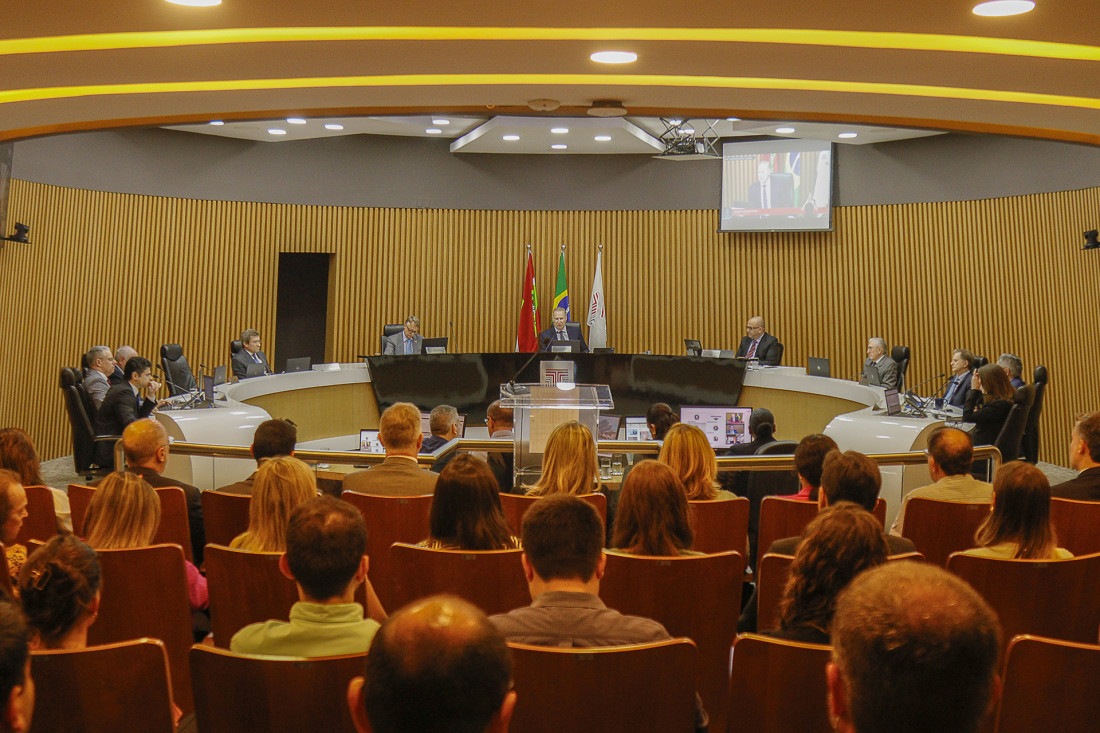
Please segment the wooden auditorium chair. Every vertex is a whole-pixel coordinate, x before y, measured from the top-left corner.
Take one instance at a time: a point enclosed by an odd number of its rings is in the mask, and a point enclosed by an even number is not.
[[[384,608],[396,609],[392,602],[392,574],[389,567],[389,547],[397,542],[416,543],[429,537],[429,516],[433,495],[392,497],[364,494],[345,490],[340,497],[359,509],[364,518],[368,533],[367,551],[370,559],[369,577]]]
[[[288,621],[291,607],[299,598],[295,582],[283,575],[279,568],[279,560],[283,553],[275,552],[252,552],[215,545],[207,545],[204,561],[210,600],[211,630],[214,642],[219,647],[228,648],[233,634],[246,625],[272,619]]]
[[[228,546],[235,537],[248,529],[251,496],[211,491],[203,491],[201,496],[206,543]]]
[[[1064,547],[1075,555],[1082,555],[1100,552],[1100,502],[1092,501],[1081,501],[1059,498],[1053,498],[1051,502],[1051,518],[1055,528],[1059,546]]]
[[[1088,733],[1095,730],[1100,722],[1100,697],[1097,693],[1100,679],[1100,647],[1095,644],[1083,644],[1021,634],[1010,641],[1006,659],[1001,701],[996,726],[996,733],[1034,733],[1038,731],[1056,731],[1060,733]]]
[[[503,511],[505,518],[514,535],[520,536],[521,531],[522,519],[527,510],[541,497],[537,496],[501,493],[500,497]],[[578,496],[597,508],[605,527],[607,523],[607,504],[606,495],[599,493],[582,494]]]
[[[762,554],[767,553],[774,541],[791,537],[800,536],[805,528],[819,512],[818,503],[778,496],[767,496],[761,502],[758,552]],[[883,498],[878,498],[872,513],[885,529],[886,504]]]
[[[833,730],[828,716],[825,667],[831,656],[831,646],[788,641],[746,633],[738,638],[734,645],[730,692],[730,711],[728,733],[827,733]]]
[[[27,513],[16,539],[15,543],[26,545],[32,538],[45,542],[58,533],[57,517],[54,504],[52,492],[48,487],[39,485],[28,485],[24,487],[27,498]]]
[[[69,484],[67,492],[70,502],[71,516],[74,534],[80,537],[86,536],[83,527],[87,509],[96,488],[82,484]]]
[[[520,559],[523,550],[475,551],[430,549],[396,542],[390,549],[390,568],[392,573],[393,609],[399,608],[417,599],[441,593],[456,594],[477,606],[488,615],[507,612],[530,604],[530,596]]]
[[[161,521],[154,539],[154,544],[179,544],[187,560],[193,560],[193,556],[186,499],[182,489],[178,487],[164,487],[155,489],[161,501]],[[82,537],[86,535],[84,528],[84,522],[88,507],[96,490],[95,487],[78,484],[69,484],[68,490],[74,534]]]
[[[942,567],[947,567],[948,557],[953,553],[975,547],[974,534],[991,512],[991,502],[955,502],[916,497],[906,503],[902,535],[913,542],[919,552],[923,554],[929,562]]]
[[[712,501],[689,501],[691,522],[694,533],[693,550],[706,553],[715,553],[734,551],[744,554],[747,550],[749,503],[748,498],[738,497],[732,500]]]

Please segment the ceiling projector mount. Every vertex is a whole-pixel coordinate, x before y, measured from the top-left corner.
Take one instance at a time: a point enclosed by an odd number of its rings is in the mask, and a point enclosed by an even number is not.
[[[718,148],[719,135],[715,129],[716,120],[699,120],[698,122],[706,125],[706,129],[700,134],[691,120],[676,118],[660,118],[666,130],[658,137],[665,147],[663,152],[654,157],[667,160],[704,160],[721,158]]]

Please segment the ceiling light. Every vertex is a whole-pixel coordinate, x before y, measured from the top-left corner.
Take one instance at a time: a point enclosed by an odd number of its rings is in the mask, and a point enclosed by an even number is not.
[[[604,118],[625,116],[628,112],[620,100],[594,100],[587,112],[589,116]]]
[[[733,123],[742,121],[741,120],[741,118],[735,117],[728,117],[727,116],[726,121]]]
[[[972,12],[976,15],[988,17],[1000,17],[1018,15],[1029,12],[1034,9],[1035,3],[1030,0],[990,0],[992,1],[980,3],[973,8]]]
[[[686,135],[690,136],[695,134],[695,130],[694,127],[688,126],[684,126],[680,128],[680,132]]]
[[[434,135],[441,134],[443,130],[436,128],[429,128],[425,130],[425,134]]]
[[[287,131],[282,129],[276,128],[271,128],[273,129],[268,129],[268,133],[272,135],[286,135]]]
[[[796,132],[795,128],[791,127],[780,127],[776,128],[775,132],[781,134],[790,134]]]
[[[838,138],[843,139],[851,139],[855,138],[859,135],[854,132],[843,132],[838,135]]]
[[[594,141],[601,142],[607,142],[612,140],[612,137],[609,135],[598,135],[594,137]]]
[[[344,125],[333,123],[328,123],[323,126],[327,130],[338,131],[344,129]]]
[[[184,6],[197,7],[209,7],[216,6],[221,4],[221,0],[166,0],[170,3]]]
[[[555,150],[563,150],[567,149],[567,145],[563,144],[554,144],[550,147]]]
[[[631,63],[637,60],[637,54],[629,51],[602,51],[591,54],[590,59],[595,62],[610,64],[622,64]]]
[[[432,125],[442,126],[446,126],[450,124],[450,120],[443,118],[436,118],[432,120]]]
[[[224,121],[220,120],[213,120],[208,123],[209,125],[216,126],[222,126],[225,124]]]
[[[560,127],[556,127],[549,130],[554,134],[566,134],[569,132],[569,128]]]
[[[513,134],[503,135],[502,139],[505,141],[518,141],[521,136]]]
[[[286,120],[288,124],[303,125],[307,123],[306,119],[300,118],[295,117],[293,118],[287,118]]]
[[[668,124],[674,127],[677,127],[683,124],[683,120],[679,118],[671,118],[667,120]]]

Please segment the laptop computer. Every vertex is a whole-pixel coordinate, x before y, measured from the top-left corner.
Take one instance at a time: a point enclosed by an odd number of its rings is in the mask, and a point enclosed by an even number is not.
[[[624,418],[625,424],[625,440],[630,441],[645,441],[652,440],[646,420],[645,416],[627,416]]]
[[[548,351],[556,353],[581,353],[582,350],[580,341],[574,340],[567,340],[563,341],[559,340],[551,342]]]
[[[888,415],[893,416],[900,415],[902,412],[901,398],[897,389],[887,389],[885,392],[885,401]]]
[[[265,375],[265,365],[261,363],[249,363],[246,367],[244,378],[251,378]]]
[[[684,344],[687,355],[696,356],[701,355],[702,349],[700,340],[694,339],[684,339]]]
[[[213,381],[214,379],[214,386],[217,386],[226,383],[227,379],[227,369],[226,365],[219,365],[214,368]]]
[[[360,452],[373,453],[383,453],[385,452],[378,438],[379,431],[375,429],[360,429]]]
[[[310,357],[287,358],[285,373],[301,372],[310,371],[311,367],[311,361]]]
[[[447,353],[448,337],[437,337],[435,338],[425,338],[422,343],[423,353],[428,354],[443,354]]]
[[[830,362],[828,358],[812,357],[808,357],[807,375],[830,378]]]

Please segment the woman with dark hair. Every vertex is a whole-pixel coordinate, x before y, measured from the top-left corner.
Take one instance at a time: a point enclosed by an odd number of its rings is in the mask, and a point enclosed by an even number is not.
[[[997,364],[985,364],[974,373],[964,407],[962,421],[975,424],[975,428],[971,434],[974,445],[993,445],[999,435],[1009,415],[1015,391],[1003,369]]]
[[[40,460],[33,442],[28,434],[20,428],[9,427],[0,429],[0,468],[8,469],[19,475],[23,486],[46,486],[41,474]],[[67,494],[60,490],[47,486],[51,494],[59,532],[71,532],[72,528],[70,504]]]
[[[980,546],[966,551],[970,555],[1009,559],[1068,559],[1073,557],[1072,553],[1057,546],[1057,539],[1050,515],[1051,493],[1048,479],[1037,467],[1022,461],[1012,461],[1005,464],[997,471],[993,484],[992,510],[990,515],[975,533],[975,542]]]
[[[88,630],[97,617],[100,600],[101,569],[96,553],[92,548],[71,534],[55,536],[32,554],[22,568],[19,579],[20,598],[26,618],[32,631],[31,649],[82,649],[86,647]]]
[[[499,486],[488,464],[479,458],[466,454],[458,454],[442,471],[436,484],[429,518],[430,537],[418,544],[433,549],[493,550],[520,548],[520,540],[511,534],[504,518],[499,495]]]
[[[750,443],[736,444],[726,449],[722,455],[729,456],[742,456],[755,455],[760,448],[776,441],[775,434],[776,428],[774,415],[767,408],[755,408],[750,414],[748,428],[751,439]],[[750,471],[736,471],[723,473],[719,478],[720,483],[723,488],[738,496],[746,496]]]
[[[646,421],[652,440],[664,440],[666,434],[671,427],[680,422],[678,416],[668,403],[654,403],[646,412]]]
[[[881,526],[871,513],[855,503],[839,502],[821,511],[807,526],[791,566],[783,599],[779,606],[779,627],[764,634],[795,641],[824,644],[830,643],[830,631],[837,597],[860,572],[886,562],[888,547]]]
[[[691,549],[694,538],[689,519],[689,509],[683,484],[668,465],[652,460],[644,460],[636,464],[622,487],[610,545],[620,552],[636,555],[659,556],[697,555]]]

